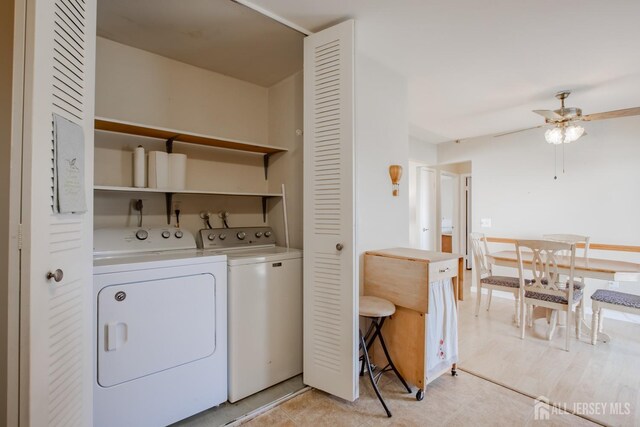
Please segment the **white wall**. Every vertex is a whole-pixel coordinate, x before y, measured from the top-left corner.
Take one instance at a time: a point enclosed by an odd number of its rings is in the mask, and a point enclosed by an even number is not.
[[[303,135],[295,132],[303,129],[303,73],[299,72],[292,76],[269,88],[269,144],[286,147],[289,151],[272,157],[269,172],[269,192],[280,192],[281,184],[285,184],[290,243],[291,247],[303,248]],[[280,200],[274,200],[271,204],[269,212],[270,222],[275,228],[276,237],[278,242],[284,242],[283,217],[282,204]]]
[[[276,85],[272,90],[104,39],[97,39],[96,115],[133,122],[258,143],[278,145],[295,149],[295,141],[287,132],[302,112],[302,107],[296,101],[301,95],[295,79]],[[264,180],[263,156],[174,143],[174,152],[187,154],[187,189],[257,192],[280,191],[280,183],[285,182],[291,193],[290,209],[294,228],[301,226],[296,222],[302,201],[295,184],[301,180],[301,153],[275,155],[271,160],[270,182]],[[96,132],[95,182],[99,185],[131,186],[132,177],[132,152],[139,143],[149,150],[164,150],[164,142],[151,139]],[[207,210],[214,212],[225,210],[230,212],[230,226],[262,225],[261,199],[211,196],[174,195],[174,202],[181,210],[181,226],[195,233],[205,225],[199,217],[200,211]],[[165,201],[163,194],[113,194],[98,192],[95,199],[95,227],[137,225],[137,213],[131,209],[133,199],[143,197],[146,226],[158,226],[166,224]],[[279,243],[284,244],[280,203],[271,200],[268,223],[277,229]],[[291,235],[301,246],[301,233],[295,229]],[[211,220],[213,227],[221,227],[221,222],[217,216]],[[277,112],[270,114],[270,105]]]
[[[433,166],[437,164],[437,145],[425,142],[415,137],[411,136],[409,139],[409,152],[408,171],[407,176],[408,180],[409,202],[409,213],[410,217],[409,224],[409,245],[416,248],[420,247],[420,234],[418,204],[418,196],[417,192],[418,186],[418,168]]]
[[[591,235],[592,242],[635,245],[640,244],[640,166],[640,145],[637,140],[640,133],[640,116],[596,122],[586,123],[587,136],[566,147],[565,167],[566,173],[562,174],[561,163],[558,172],[558,179],[554,180],[554,148],[545,142],[542,130],[535,130],[498,138],[486,137],[465,140],[459,144],[446,143],[438,145],[438,161],[444,163],[471,160],[473,172],[472,205],[473,231],[483,232],[490,236],[518,238],[536,238],[545,233],[570,233]],[[640,260],[640,254],[592,251],[592,257]],[[480,218],[492,218],[492,228],[480,228]],[[639,294],[637,284],[620,286]],[[590,289],[607,284],[592,282]]]
[[[359,32],[359,25],[356,25],[355,124],[356,198],[356,252],[362,265],[363,251],[409,245],[409,217],[408,180],[406,174],[408,162],[407,82],[403,77],[357,51],[358,42],[368,34]],[[393,197],[388,169],[391,164],[402,165],[405,174],[400,183],[399,197]]]
[[[96,115],[117,119],[217,136],[261,143],[268,143],[268,90],[263,87],[206,70],[164,57],[98,37],[97,50]]]

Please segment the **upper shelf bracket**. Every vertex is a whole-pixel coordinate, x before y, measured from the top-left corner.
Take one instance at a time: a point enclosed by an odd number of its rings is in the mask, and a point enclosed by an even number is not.
[[[266,153],[263,157],[264,172],[265,176],[265,180],[269,179],[268,178],[268,170],[269,164],[270,154]]]
[[[175,140],[175,139],[179,137],[179,135],[176,135],[166,140],[166,152],[170,154],[173,152],[173,144]]]

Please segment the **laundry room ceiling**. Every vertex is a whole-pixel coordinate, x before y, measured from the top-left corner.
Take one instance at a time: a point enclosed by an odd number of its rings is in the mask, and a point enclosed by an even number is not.
[[[108,39],[196,66],[266,87],[270,86],[302,69],[303,63],[303,35],[252,10],[228,0],[100,0],[98,4],[97,35]]]

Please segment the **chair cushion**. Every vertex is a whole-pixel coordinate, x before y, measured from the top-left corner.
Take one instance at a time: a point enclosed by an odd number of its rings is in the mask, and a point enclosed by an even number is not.
[[[555,295],[551,295],[537,292],[529,290],[525,290],[525,298],[529,298],[536,299],[549,302],[563,304],[567,304],[567,299],[565,296]],[[582,297],[583,293],[583,289],[577,289],[574,283],[573,303],[578,302]]]
[[[614,291],[602,289],[597,289],[591,297],[591,299],[596,301],[628,307],[640,309],[640,295],[637,295]]]
[[[520,282],[519,278],[514,277],[500,276],[489,276],[481,279],[481,283],[492,285],[507,287],[512,288],[520,288]]]
[[[371,296],[360,296],[359,303],[359,316],[372,317],[376,318],[389,316],[395,313],[396,309],[395,305],[391,302],[382,298]]]

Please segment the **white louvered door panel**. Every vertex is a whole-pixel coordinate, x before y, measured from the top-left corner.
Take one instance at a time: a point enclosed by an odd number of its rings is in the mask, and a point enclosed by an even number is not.
[[[350,20],[305,38],[304,54],[304,250],[304,383],[350,401],[358,397],[358,373],[356,368],[358,352],[357,306],[358,287],[355,280],[354,171],[354,22]]]
[[[86,426],[92,424],[91,339],[93,160],[93,144],[96,0],[27,0],[26,30],[22,210],[23,233],[21,293],[20,406],[20,424],[26,426]],[[84,136],[84,187],[87,212],[75,214],[57,214],[55,189],[56,179],[55,146],[53,136],[53,121],[54,113],[82,127]],[[60,282],[46,279],[47,272],[62,269],[64,276]]]

